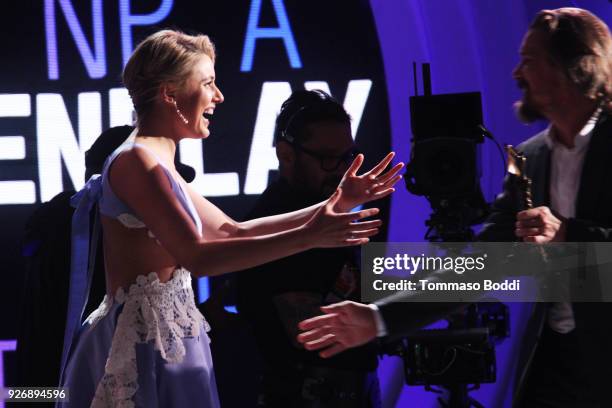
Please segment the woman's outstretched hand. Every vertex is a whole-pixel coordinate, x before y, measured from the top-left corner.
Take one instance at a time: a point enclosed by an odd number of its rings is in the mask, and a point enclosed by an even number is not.
[[[383,223],[379,220],[363,221],[359,222],[358,220],[376,215],[380,212],[377,208],[373,208],[351,213],[342,213],[336,211],[338,201],[342,194],[342,189],[338,188],[334,194],[329,198],[326,204],[322,206],[314,213],[312,217],[304,226],[305,231],[310,235],[309,240],[312,247],[333,247],[359,245],[369,242],[369,237],[377,234],[379,226]]]
[[[391,152],[369,171],[361,175],[356,175],[364,161],[364,157],[361,153],[357,156],[345,173],[339,186],[343,189],[336,208],[340,211],[348,211],[353,208],[364,203],[382,198],[394,192],[393,186],[403,177],[397,173],[405,166],[403,162],[398,163],[385,173],[383,172],[391,162],[396,153]]]

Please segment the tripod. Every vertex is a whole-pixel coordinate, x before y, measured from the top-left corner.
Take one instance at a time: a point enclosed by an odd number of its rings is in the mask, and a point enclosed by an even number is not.
[[[428,228],[425,238],[430,242],[470,242],[474,241],[475,235],[473,230],[470,226],[472,223],[470,218],[474,217],[474,211],[466,200],[433,199],[429,198],[432,205],[433,211],[429,218],[425,223]],[[466,383],[451,383],[447,384],[440,384],[441,389],[435,389],[429,384],[425,384],[425,390],[431,392],[448,395],[446,399],[442,396],[437,399],[441,407],[448,408],[484,408],[484,406],[476,400],[468,395],[470,391],[480,388],[480,384],[475,384],[471,387]],[[466,321],[475,320],[474,316],[467,316]],[[482,217],[482,213],[477,215]],[[472,312],[475,312],[472,307]]]

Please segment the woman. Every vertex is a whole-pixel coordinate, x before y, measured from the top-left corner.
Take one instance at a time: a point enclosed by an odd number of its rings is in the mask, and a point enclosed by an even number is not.
[[[133,101],[139,124],[131,138],[108,158],[101,177],[90,180],[83,193],[75,197],[78,204],[98,202],[104,241],[107,295],[98,309],[88,317],[71,347],[71,334],[67,328],[66,355],[71,354],[63,376],[63,385],[69,387],[71,406],[165,406],[195,406],[214,407],[219,406],[209,348],[208,325],[195,306],[190,273],[199,276],[212,276],[247,268],[315,247],[331,247],[363,244],[378,231],[380,220],[357,221],[378,214],[377,208],[346,214],[354,206],[389,195],[399,178],[400,163],[385,174],[381,174],[393,158],[391,153],[368,173],[357,177],[356,172],[363,161],[363,155],[357,158],[345,175],[340,188],[326,201],[296,212],[238,223],[191,189],[177,173],[173,160],[177,144],[183,137],[206,138],[209,134],[208,126],[215,109],[225,99],[215,83],[215,49],[206,35],[191,36],[167,30],[152,34],[138,46],[125,67],[123,79]],[[76,214],[72,224],[80,223]]]

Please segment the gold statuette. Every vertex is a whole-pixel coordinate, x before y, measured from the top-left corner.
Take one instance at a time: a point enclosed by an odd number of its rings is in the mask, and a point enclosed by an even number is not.
[[[526,164],[526,157],[521,153],[515,150],[512,145],[506,145],[505,149],[508,155],[507,168],[508,173],[516,176],[518,183],[518,192],[521,199],[520,204],[523,209],[528,209],[533,208],[531,185],[532,181],[526,174],[525,168]]]
[[[520,199],[520,204],[523,208],[521,209],[529,209],[533,208],[532,194],[531,187],[532,181],[526,174],[526,157],[521,153],[515,150],[512,145],[506,145],[505,149],[508,155],[508,160],[507,169],[508,173],[516,176],[517,182],[518,192]],[[543,247],[539,247],[539,251],[545,263],[548,261],[548,255]]]

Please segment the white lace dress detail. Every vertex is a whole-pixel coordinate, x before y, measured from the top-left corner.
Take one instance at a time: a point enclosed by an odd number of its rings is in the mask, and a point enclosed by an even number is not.
[[[104,374],[97,387],[91,408],[117,407],[124,408],[134,408],[133,396],[137,393],[138,379],[136,353],[136,344],[151,342],[164,360],[170,363],[181,363],[186,353],[182,338],[199,336],[202,327],[209,331],[210,327],[195,305],[190,273],[184,269],[178,269],[174,271],[172,279],[165,283],[161,283],[156,273],[138,276],[136,283],[131,285],[127,293],[121,287],[113,298],[106,295],[101,305],[86,320],[92,327],[105,316],[115,302],[123,305],[123,309],[118,317]]]

